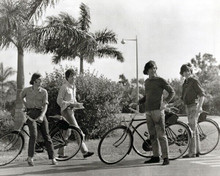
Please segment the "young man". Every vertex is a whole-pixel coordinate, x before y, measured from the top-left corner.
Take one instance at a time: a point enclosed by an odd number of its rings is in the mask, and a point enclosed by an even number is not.
[[[198,131],[197,128],[197,124],[199,116],[202,111],[202,107],[204,100],[204,96],[205,94],[199,81],[194,77],[191,66],[190,64],[185,64],[181,66],[180,73],[185,79],[185,80],[182,86],[182,96],[181,98],[185,105],[186,110],[188,118],[188,122],[191,129],[193,133],[189,147],[189,151],[187,155],[183,156],[183,158],[186,158],[199,157],[200,144]]]
[[[165,117],[164,110],[166,106],[171,100],[174,96],[174,91],[172,87],[162,78],[157,76],[156,72],[157,68],[156,64],[154,61],[150,61],[145,65],[143,73],[146,75],[149,75],[149,78],[145,80],[145,94],[143,98],[139,101],[140,104],[145,103],[146,111],[146,119],[152,145],[153,155],[150,160],[145,161],[145,163],[159,163],[160,161],[159,144],[160,143],[163,161],[163,165],[167,165],[169,164],[168,153],[168,143],[167,138],[165,132]],[[169,94],[165,100],[163,100],[163,91],[166,90]]]
[[[31,118],[27,120],[27,124],[29,128],[30,134],[29,144],[28,149],[28,157],[27,161],[29,166],[34,166],[33,157],[34,157],[36,140],[37,140],[37,126],[38,128],[37,122],[39,122],[40,123],[39,128],[45,141],[45,146],[46,146],[49,158],[50,159],[52,160],[52,164],[56,166],[57,162],[54,155],[54,151],[51,138],[50,137],[49,133],[48,122],[46,117],[45,114],[47,110],[48,104],[48,95],[47,91],[43,88],[41,86],[41,75],[37,73],[34,73],[31,78],[30,84],[33,85],[24,89],[21,94],[22,100],[27,110],[27,115]]]
[[[79,128],[79,126],[74,116],[74,108],[78,108],[82,107],[82,104],[77,102],[76,97],[76,85],[75,87],[76,72],[72,69],[68,69],[65,73],[65,77],[66,79],[64,83],[61,87],[58,94],[57,101],[58,104],[61,108],[61,115],[66,118],[67,121],[71,124]],[[93,152],[89,152],[87,147],[83,140],[81,150],[82,153],[84,158],[86,158],[93,155],[94,154]],[[65,157],[64,148],[60,148],[58,152],[59,157]],[[81,131],[83,136],[85,136],[82,131]]]

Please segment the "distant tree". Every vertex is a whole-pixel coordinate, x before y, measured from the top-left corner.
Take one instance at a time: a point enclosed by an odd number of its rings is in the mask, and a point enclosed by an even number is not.
[[[216,79],[217,76],[218,78],[220,71],[220,65],[217,64],[216,58],[213,57],[213,55],[207,53],[202,56],[201,56],[200,52],[199,54],[195,56],[196,57],[191,59],[191,63],[196,69],[196,75],[197,75],[199,79],[202,84],[205,83],[210,82]]]
[[[122,74],[120,75],[119,76],[119,80],[120,78],[119,83],[121,83],[123,86],[128,85],[129,85],[129,81],[128,80],[125,76],[126,75]]]
[[[8,67],[4,68],[3,63],[0,63],[0,79],[1,95],[1,99],[2,109],[6,108],[5,107],[5,103],[9,95],[14,89],[15,91],[14,87],[14,83],[16,82],[12,81],[8,81],[8,78],[16,73],[13,69],[12,67]]]

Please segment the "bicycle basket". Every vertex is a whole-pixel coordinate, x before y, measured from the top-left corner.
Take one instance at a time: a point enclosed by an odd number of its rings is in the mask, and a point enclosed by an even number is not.
[[[165,123],[168,125],[175,124],[177,122],[178,118],[178,116],[174,113],[169,112],[165,112]]]
[[[208,113],[203,111],[199,116],[198,121],[199,122],[205,121],[207,117],[207,115]]]

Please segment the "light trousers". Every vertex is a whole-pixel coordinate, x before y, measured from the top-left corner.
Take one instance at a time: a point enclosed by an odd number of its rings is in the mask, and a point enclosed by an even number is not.
[[[186,106],[186,111],[188,119],[188,124],[191,130],[192,134],[192,136],[190,140],[189,151],[189,156],[196,155],[194,154],[199,153],[200,149],[200,144],[199,135],[197,127],[198,119],[199,115],[197,116],[196,114],[197,106],[196,104],[192,106]]]
[[[71,125],[72,125],[80,129],[81,133],[83,137],[82,145],[80,149],[82,153],[82,154],[86,154],[88,151],[88,149],[84,141],[85,137],[85,135],[80,128],[76,120],[74,115],[74,111],[72,109],[68,109],[69,108],[65,109],[65,110],[61,112],[61,114],[70,124]],[[63,147],[58,150],[58,155],[64,155],[64,147]],[[68,138],[68,131],[67,131],[63,133],[66,133],[66,137]],[[76,137],[77,139],[77,136]]]
[[[146,116],[147,124],[150,136],[151,144],[152,144],[153,156],[155,157],[159,157],[160,155],[160,150],[159,150],[161,147],[162,158],[168,158],[168,142],[165,131],[165,117],[164,110],[154,110],[152,111],[148,111],[146,112]],[[159,149],[159,145],[160,143],[160,147]]]

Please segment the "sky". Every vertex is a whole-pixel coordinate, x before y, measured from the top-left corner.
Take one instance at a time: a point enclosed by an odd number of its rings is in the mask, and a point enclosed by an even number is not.
[[[119,62],[115,59],[111,58],[97,58],[93,64],[88,64],[84,63],[84,69],[94,72],[98,75],[102,75],[114,81],[118,81],[120,73],[130,80],[136,77],[136,50],[138,54],[138,74],[139,78],[147,78],[143,74],[144,65],[150,60],[154,60],[157,64],[158,68],[158,75],[166,79],[180,78],[179,72],[181,65],[188,62],[199,53],[203,54],[207,53],[212,54],[220,64],[220,0],[186,0],[182,1],[178,0],[92,0],[60,0],[54,8],[47,8],[43,20],[46,16],[57,15],[61,12],[66,12],[76,18],[79,18],[79,7],[82,2],[86,4],[90,9],[91,23],[91,32],[102,30],[106,28],[115,32],[118,39],[118,44],[114,46],[122,52],[125,59],[123,63]],[[45,72],[51,73],[54,67],[59,67],[51,63],[52,54],[43,55],[30,52],[25,52],[24,59],[25,86],[27,86],[31,76],[35,72],[39,72],[45,75]],[[0,62],[3,62],[4,66],[17,69],[17,50],[14,48],[0,50]],[[73,61],[64,61],[61,65],[71,65],[79,68],[79,59],[77,58]],[[137,37],[138,49],[135,41],[127,41],[124,45],[120,43],[122,39],[134,39]],[[14,75],[11,79],[15,79]]]

